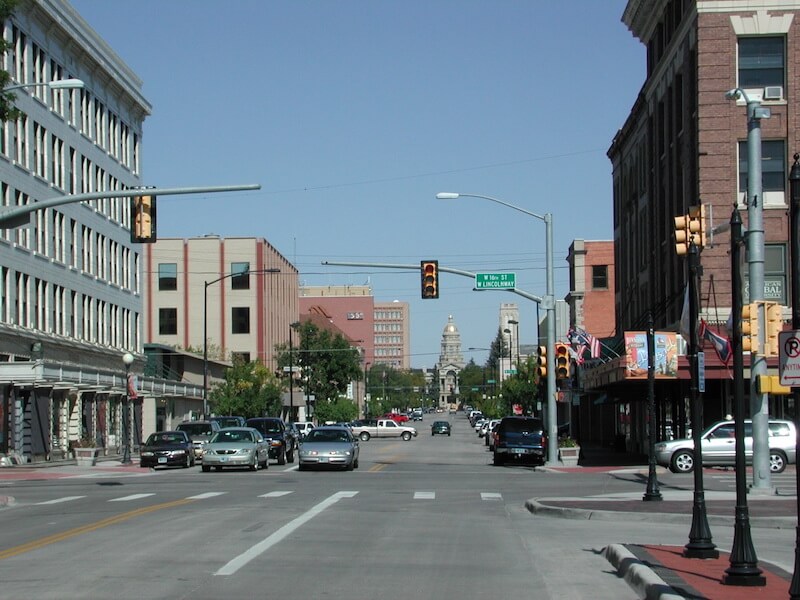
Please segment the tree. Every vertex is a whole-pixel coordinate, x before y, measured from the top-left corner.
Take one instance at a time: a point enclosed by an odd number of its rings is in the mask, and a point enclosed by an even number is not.
[[[350,400],[346,398],[339,398],[334,401],[318,404],[315,408],[315,415],[317,422],[322,423],[329,421],[336,422],[349,422],[356,418],[358,410],[357,406]]]
[[[419,406],[424,402],[425,386],[424,375],[420,372],[414,372],[396,369],[386,364],[380,363],[373,366],[369,372],[367,390],[371,399],[369,410],[371,414],[381,414],[392,411],[394,409],[404,410],[412,406]]]
[[[13,92],[0,92],[0,121],[5,122],[5,121],[17,119],[23,113],[13,105],[16,97]],[[0,23],[6,22],[9,18],[18,4],[20,0],[0,0]],[[6,71],[0,69],[0,90],[4,90],[8,86],[11,81],[11,75]],[[5,55],[12,44],[4,39],[0,38],[0,55]]]
[[[510,351],[508,346],[505,342],[502,330],[498,327],[498,331],[495,340],[491,343],[489,356],[487,360],[486,367],[490,373],[497,374],[499,371],[501,359],[510,356]]]
[[[536,362],[534,357],[528,357],[526,360],[517,366],[517,374],[505,380],[502,387],[501,392],[503,396],[503,402],[506,408],[510,412],[511,405],[518,404],[522,407],[524,414],[533,414],[536,407],[535,402],[538,397],[539,387],[539,383],[536,376]]]
[[[292,348],[292,355],[290,359],[288,346],[284,344],[276,345],[277,362],[280,369],[291,364],[299,368],[303,375],[303,381],[300,385],[304,388],[307,394],[315,396],[317,412],[321,403],[334,401],[346,391],[350,382],[361,380],[362,376],[360,353],[339,333],[335,334],[328,330],[319,327],[312,322],[306,321],[296,327],[300,339],[296,346]]]
[[[240,415],[247,418],[272,415],[276,416],[281,414],[281,385],[277,379],[260,361],[250,362],[235,359],[233,366],[226,371],[223,382],[214,385],[209,394],[209,403],[213,412],[222,415]]]

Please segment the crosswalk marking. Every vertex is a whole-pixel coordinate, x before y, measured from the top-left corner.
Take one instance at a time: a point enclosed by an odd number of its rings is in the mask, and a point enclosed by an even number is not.
[[[64,497],[42,502],[36,503],[36,505],[52,505],[84,498],[87,496],[68,496]]]
[[[127,496],[116,498],[109,500],[109,502],[123,502],[136,500],[144,498],[155,495],[154,493],[141,493],[139,494],[135,494]]]
[[[418,500],[434,500],[436,496],[435,492],[427,491],[418,491],[414,493],[413,499]]]
[[[293,493],[290,491],[274,491],[258,496],[261,498],[275,498],[284,496]]]
[[[491,492],[481,492],[480,496],[482,500],[501,500],[503,496],[499,493]]]
[[[226,494],[228,492],[208,492],[188,497],[186,499],[193,500],[198,500],[210,498]]]

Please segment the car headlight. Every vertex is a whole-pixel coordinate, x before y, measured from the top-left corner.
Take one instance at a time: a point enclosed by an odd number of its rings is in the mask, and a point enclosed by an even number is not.
[[[154,452],[150,451],[143,451],[142,453],[141,451],[141,456],[148,457],[154,456]]]
[[[244,455],[249,455],[253,453],[254,449],[250,448],[242,448],[237,450],[237,454]]]
[[[178,449],[180,450],[175,450],[172,452],[173,456],[182,456],[186,454],[186,451],[182,449]]]

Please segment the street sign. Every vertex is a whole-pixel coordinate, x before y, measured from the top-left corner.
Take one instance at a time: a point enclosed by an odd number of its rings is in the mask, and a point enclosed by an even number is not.
[[[475,287],[480,290],[487,289],[496,289],[511,290],[515,289],[515,273],[476,273],[475,278]]]
[[[700,351],[697,355],[698,381],[698,390],[700,393],[704,393],[706,388],[705,383],[706,378],[705,375],[705,355],[703,351]]]
[[[509,375],[513,375],[517,374],[517,370],[515,369],[505,369],[504,372],[504,374]]]
[[[800,331],[795,330],[793,331],[784,331],[779,333],[779,370],[780,384],[789,387],[800,387]]]

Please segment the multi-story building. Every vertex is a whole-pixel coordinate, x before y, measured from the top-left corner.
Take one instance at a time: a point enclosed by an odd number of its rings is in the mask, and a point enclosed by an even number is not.
[[[643,330],[652,313],[656,330],[677,330],[683,310],[687,277],[686,258],[675,253],[673,217],[688,214],[690,206],[705,206],[707,232],[729,221],[735,206],[747,227],[746,195],[748,114],[743,100],[726,99],[726,92],[737,87],[771,111],[771,118],[761,120],[762,140],[763,197],[751,200],[762,204],[765,239],[764,264],[765,298],[788,303],[787,219],[789,157],[800,148],[800,105],[796,102],[800,84],[792,74],[800,65],[799,1],[791,0],[780,2],[733,0],[724,3],[700,0],[630,0],[623,15],[624,24],[647,47],[647,78],[625,124],[616,135],[607,154],[613,164],[616,332]],[[701,254],[703,273],[699,283],[700,317],[714,327],[727,322],[731,304],[730,238],[725,234],[712,236]],[[622,364],[616,371],[606,366],[586,382],[605,399],[614,403],[621,433],[640,449],[643,444],[636,432],[644,432],[645,415],[640,400],[646,397],[641,378],[629,378]],[[704,411],[708,420],[730,412],[730,372],[713,352],[706,352]],[[685,357],[678,357],[679,376],[658,381],[657,396],[661,424],[672,418],[679,434],[685,424]]]
[[[216,235],[189,239],[167,238],[146,246],[144,254],[145,320],[145,340],[149,343],[163,344],[208,355],[209,359],[230,360],[237,358],[247,361],[259,360],[272,371],[276,371],[275,345],[288,344],[290,325],[298,320],[298,273],[294,266],[263,238],[221,238]],[[216,378],[210,378],[208,384],[212,384]]]
[[[578,328],[598,338],[612,337],[616,333],[615,310],[614,243],[610,241],[588,241],[576,238],[570,246],[567,259],[570,273],[570,290],[566,298],[569,309],[569,320],[570,328]]]
[[[441,350],[438,362],[435,367],[438,379],[439,394],[438,407],[445,408],[451,406],[455,407],[459,394],[459,375],[466,365],[463,357],[460,332],[455,324],[453,316],[450,315],[442,333]]]
[[[396,300],[391,302],[376,302],[374,306],[374,360],[376,364],[386,364],[396,369],[409,370],[411,362],[410,329],[410,312],[408,303]]]
[[[140,246],[131,242],[129,199],[103,198],[34,211],[28,226],[0,231],[0,384],[0,452],[31,460],[65,457],[72,441],[89,436],[107,449],[121,444],[121,406],[126,397],[126,370],[122,358],[126,352],[136,356],[130,371],[142,373]],[[66,195],[130,189],[144,185],[141,172],[142,125],[152,108],[141,92],[142,82],[68,3],[56,0],[20,3],[11,18],[1,26],[4,39],[11,44],[1,64],[15,86],[16,105],[23,113],[0,126],[0,202],[4,206],[22,205]],[[138,400],[133,411],[135,440],[154,418],[153,406]],[[73,78],[83,81],[83,89],[50,89],[49,82]]]

